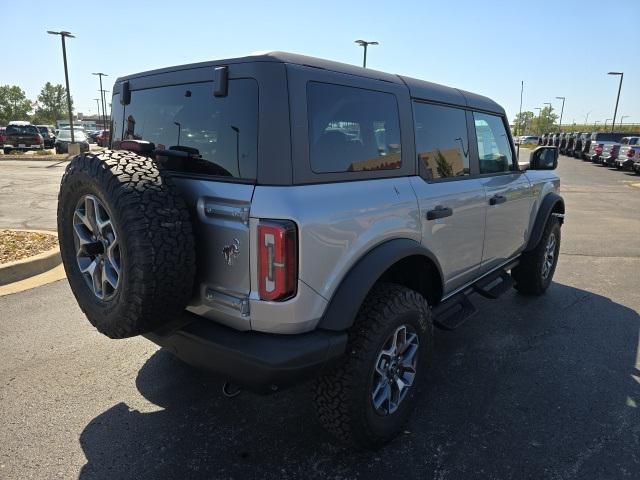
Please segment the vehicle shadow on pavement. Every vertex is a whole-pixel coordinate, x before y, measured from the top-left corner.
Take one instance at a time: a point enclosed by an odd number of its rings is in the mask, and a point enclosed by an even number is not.
[[[139,371],[136,384],[141,395],[162,409],[143,414],[120,402],[92,420],[81,433],[80,442],[87,459],[79,478],[387,478],[602,478],[639,477],[640,473],[640,372],[636,369],[640,317],[636,311],[593,293],[554,283],[545,296],[536,299],[509,292],[498,301],[478,301],[479,313],[456,332],[437,332],[436,350],[427,389],[404,435],[378,452],[357,452],[333,445],[315,419],[310,395],[304,386],[266,397],[245,393],[231,400],[222,396],[220,381],[185,365],[162,350],[153,355]]]

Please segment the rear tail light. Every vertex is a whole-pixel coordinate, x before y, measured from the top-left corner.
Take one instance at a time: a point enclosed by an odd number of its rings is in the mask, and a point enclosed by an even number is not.
[[[601,154],[603,150],[603,144],[600,144],[596,146],[595,151],[597,154]]]
[[[36,136],[35,134],[34,141],[37,143],[43,143],[43,136],[41,134],[37,134]]]
[[[293,297],[296,293],[298,271],[297,266],[297,234],[295,224],[290,221],[267,220],[261,221],[258,227],[258,283],[260,299],[269,301],[284,300]]]
[[[633,149],[629,149],[627,152],[627,156],[628,158],[632,158],[635,154],[635,150]]]

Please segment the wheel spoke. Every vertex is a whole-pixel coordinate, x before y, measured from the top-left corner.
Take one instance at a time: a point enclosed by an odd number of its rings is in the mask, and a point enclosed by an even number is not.
[[[104,300],[114,295],[119,285],[119,279],[122,266],[119,245],[115,226],[107,211],[98,198],[93,195],[85,195],[79,199],[74,212],[73,224],[77,264],[86,281],[87,285],[100,300]]]
[[[381,378],[377,384],[375,389],[373,393],[373,404],[376,409],[381,410],[385,401],[387,404],[387,412],[389,409],[389,404],[391,393],[391,388],[386,378]]]

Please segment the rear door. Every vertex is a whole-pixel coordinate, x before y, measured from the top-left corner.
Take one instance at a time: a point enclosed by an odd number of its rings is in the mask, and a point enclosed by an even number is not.
[[[531,185],[526,176],[519,170],[514,152],[507,132],[507,128],[501,116],[479,112],[473,114],[478,155],[480,180],[484,188],[486,197],[486,223],[481,272],[484,273],[504,263],[522,250],[527,240],[532,204]]]
[[[190,308],[198,313],[239,329],[249,329],[248,297],[251,290],[250,279],[250,242],[249,217],[251,201],[257,176],[259,104],[258,81],[230,68],[227,96],[214,96],[213,72],[213,68],[182,74],[193,82],[176,84],[176,73],[130,80],[131,96],[130,104],[123,106],[119,104],[119,94],[113,97],[113,147],[118,149],[125,140],[144,140],[154,143],[156,160],[170,172],[189,206],[196,237],[197,273],[198,293]]]
[[[443,276],[445,295],[471,281],[477,274],[481,263],[485,223],[486,203],[484,187],[476,172],[477,165],[472,165],[470,159],[468,133],[468,112],[460,108],[414,101],[413,105],[416,147],[420,176],[410,179],[418,199],[423,231],[422,242],[439,260]]]

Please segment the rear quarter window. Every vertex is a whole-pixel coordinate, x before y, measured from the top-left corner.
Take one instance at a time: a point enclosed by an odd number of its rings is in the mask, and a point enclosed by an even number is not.
[[[311,168],[314,173],[334,173],[397,169],[401,167],[401,142],[397,101],[393,94],[338,85],[315,82],[309,82],[307,86],[307,107],[309,139],[309,151]]]

